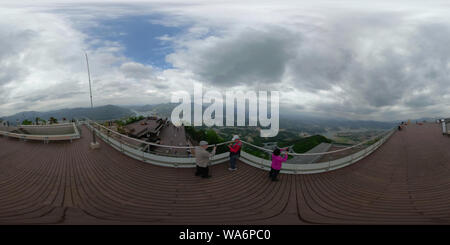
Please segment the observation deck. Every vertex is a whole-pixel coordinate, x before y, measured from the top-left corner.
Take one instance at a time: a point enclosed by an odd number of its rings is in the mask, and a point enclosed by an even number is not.
[[[291,224],[295,225],[314,224],[450,224],[450,138],[442,136],[442,131],[439,124],[426,123],[422,125],[410,125],[402,131],[392,131],[374,144],[365,148],[365,153],[333,168],[331,162],[308,164],[322,171],[311,171],[302,168],[287,170],[279,176],[280,182],[270,182],[265,163],[258,164],[243,155],[238,163],[238,170],[230,173],[225,158],[218,157],[211,169],[213,178],[205,179],[194,176],[194,169],[188,166],[194,160],[181,158],[179,167],[158,166],[131,154],[126,155],[103,137],[99,137],[101,149],[90,150],[91,131],[86,125],[82,126],[81,138],[71,141],[55,141],[45,145],[40,141],[23,141],[10,137],[0,137],[0,224],[179,224],[183,225],[206,224]]]

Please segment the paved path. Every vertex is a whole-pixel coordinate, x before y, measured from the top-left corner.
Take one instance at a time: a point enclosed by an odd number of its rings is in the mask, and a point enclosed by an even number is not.
[[[316,155],[318,156],[313,155],[311,156],[295,156],[291,159],[287,161],[288,163],[297,164],[311,164],[315,162],[315,161],[323,156],[319,155]],[[313,148],[307,152],[305,153],[316,153],[327,152],[331,146],[331,144],[327,143],[320,143],[320,144]]]
[[[450,137],[443,137],[437,124],[410,125],[406,130],[396,133],[374,153],[359,162],[345,168],[331,172],[312,175],[280,175],[280,182],[270,182],[266,172],[238,162],[238,172],[228,172],[226,164],[213,166],[213,178],[205,180],[194,176],[194,169],[177,169],[154,166],[131,159],[103,143],[100,150],[92,151],[88,146],[90,139],[89,130],[84,129],[82,138],[72,143],[35,143],[0,137],[0,224],[7,224],[242,224],[450,224]]]

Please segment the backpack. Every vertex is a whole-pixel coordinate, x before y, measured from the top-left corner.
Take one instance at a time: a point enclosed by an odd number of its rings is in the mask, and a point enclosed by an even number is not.
[[[242,143],[240,140],[237,144],[241,145],[240,146],[239,150],[235,153],[234,153],[230,151],[230,156],[234,155],[238,155],[236,156],[239,157],[241,156]],[[235,146],[233,145],[237,143],[235,142],[234,142],[232,146]]]

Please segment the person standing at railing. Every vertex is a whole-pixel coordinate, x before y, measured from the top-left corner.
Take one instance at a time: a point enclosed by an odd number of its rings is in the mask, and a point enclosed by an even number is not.
[[[237,170],[236,166],[236,162],[237,160],[240,156],[240,152],[242,147],[242,143],[240,140],[238,135],[234,135],[232,139],[232,141],[235,141],[232,144],[228,145],[229,151],[230,149],[230,166],[229,170],[232,171],[233,171]]]
[[[209,178],[212,176],[210,175],[209,174],[209,168],[210,158],[215,155],[216,149],[215,145],[211,153],[210,154],[207,150],[208,146],[208,142],[204,141],[200,141],[200,146],[196,146],[195,149],[194,153],[196,160],[196,167],[197,167],[195,175],[197,176],[201,176],[203,178]]]
[[[269,173],[269,177],[273,180],[271,181],[278,181],[277,177],[281,169],[282,165],[282,163],[286,161],[288,157],[287,151],[288,149],[288,147],[284,148],[281,149],[281,150],[278,148],[275,149],[272,155],[272,160],[271,169]],[[281,152],[282,150],[284,155],[284,157],[280,156]]]

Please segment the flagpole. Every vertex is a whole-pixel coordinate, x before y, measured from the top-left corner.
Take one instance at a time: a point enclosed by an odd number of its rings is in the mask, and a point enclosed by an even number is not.
[[[90,71],[89,67],[88,56],[86,52],[85,53],[86,60],[88,75],[89,83],[90,97],[91,109],[93,112],[93,100],[92,93],[91,82]],[[93,143],[95,145],[97,144],[96,140],[95,131],[94,127],[92,127]]]

